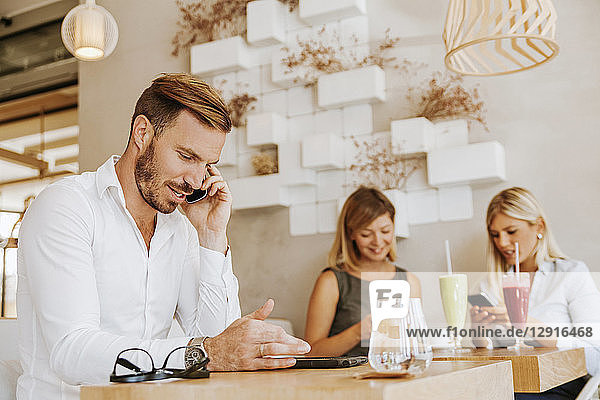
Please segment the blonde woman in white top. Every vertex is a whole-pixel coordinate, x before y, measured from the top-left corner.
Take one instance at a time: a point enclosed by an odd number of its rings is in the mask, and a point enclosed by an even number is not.
[[[544,212],[539,203],[529,191],[523,188],[513,187],[497,194],[491,201],[488,208],[486,221],[488,233],[488,270],[491,278],[481,284],[482,291],[502,304],[501,279],[502,273],[513,270],[516,262],[515,243],[519,243],[519,260],[521,272],[529,272],[531,285],[528,312],[528,323],[540,327],[570,324],[591,325],[600,323],[600,293],[595,285],[587,266],[582,262],[569,259],[560,250],[554,239]],[[547,347],[584,346],[588,371],[592,374],[600,372],[600,349],[584,338],[563,338],[554,336],[549,338],[537,339],[538,344]],[[574,399],[588,378],[581,378],[546,392],[538,394],[516,394],[515,399]],[[476,324],[506,324],[509,320],[503,305],[496,307],[479,307],[475,306],[471,308],[471,321]]]

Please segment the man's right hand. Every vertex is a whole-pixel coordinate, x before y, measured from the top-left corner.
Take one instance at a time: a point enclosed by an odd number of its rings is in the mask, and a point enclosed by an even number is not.
[[[288,334],[280,327],[268,323],[263,321],[273,311],[274,301],[270,298],[261,308],[235,321],[219,335],[205,340],[204,345],[210,359],[208,369],[214,371],[233,371],[284,368],[294,366],[295,358],[263,358],[263,356],[294,355],[301,355],[310,351],[310,345],[304,341]]]

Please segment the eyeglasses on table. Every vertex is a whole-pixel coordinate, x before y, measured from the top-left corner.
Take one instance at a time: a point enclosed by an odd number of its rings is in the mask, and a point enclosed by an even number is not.
[[[169,360],[172,355],[179,350],[190,348],[195,346],[182,346],[174,349],[168,354],[161,368],[155,368],[154,360],[148,351],[140,348],[131,348],[121,351],[117,356],[110,378],[110,382],[131,383],[175,378],[185,378],[189,379],[208,378],[211,373],[205,368],[210,361],[208,357],[204,357],[185,369],[169,367]],[[130,359],[147,358],[150,361],[151,369],[144,369],[133,363]],[[122,374],[117,372],[117,366],[120,366],[131,372]]]

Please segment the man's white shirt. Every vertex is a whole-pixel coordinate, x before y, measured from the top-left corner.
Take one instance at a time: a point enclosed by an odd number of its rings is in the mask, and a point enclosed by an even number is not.
[[[26,214],[19,233],[17,306],[19,327],[19,349],[24,373],[18,380],[17,399],[78,399],[78,385],[107,383],[117,355],[122,350],[134,347],[146,348],[159,366],[171,349],[187,344],[192,337],[217,335],[240,316],[237,280],[232,270],[230,250],[226,255],[199,246],[197,233],[186,217],[177,211],[170,214],[158,214],[155,232],[148,249],[134,220],[126,208],[125,201],[114,167],[119,157],[114,155],[96,171],[63,179],[45,189],[32,204]],[[187,336],[166,339],[174,316]],[[177,360],[180,368],[184,362],[182,357]]]

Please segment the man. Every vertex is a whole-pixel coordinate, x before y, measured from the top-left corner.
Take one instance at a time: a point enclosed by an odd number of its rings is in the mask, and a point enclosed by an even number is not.
[[[287,367],[295,364],[293,359],[263,358],[263,355],[301,354],[309,351],[308,344],[263,321],[274,307],[270,299],[258,310],[240,319],[237,278],[233,275],[226,233],[232,199],[229,188],[216,167],[231,121],[223,101],[210,86],[186,74],[166,74],[154,80],[138,99],[132,120],[127,148],[121,157],[113,156],[95,172],[64,179],[46,188],[29,208],[21,227],[18,255],[19,278],[17,299],[21,360],[24,371],[18,382],[17,399],[51,399],[78,398],[78,385],[108,382],[118,352],[130,348],[144,348],[159,366],[172,349],[190,344],[199,346],[176,359],[180,368],[207,353],[210,370],[246,370]],[[199,188],[208,190],[208,198],[194,204],[186,204],[184,196]],[[174,315],[187,336],[166,339]],[[180,205],[186,216],[176,210]]]

